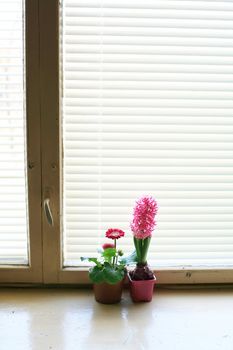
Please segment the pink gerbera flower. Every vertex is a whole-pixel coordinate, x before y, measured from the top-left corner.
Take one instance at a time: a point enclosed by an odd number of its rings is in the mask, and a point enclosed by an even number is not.
[[[125,232],[119,229],[115,228],[112,228],[108,229],[106,233],[106,237],[114,240],[124,236],[125,234]]]
[[[104,243],[102,246],[102,247],[104,250],[110,248],[115,248],[114,244],[110,243]]]

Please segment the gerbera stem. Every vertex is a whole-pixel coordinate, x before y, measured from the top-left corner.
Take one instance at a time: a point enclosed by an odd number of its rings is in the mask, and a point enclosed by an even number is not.
[[[115,262],[116,256],[114,256],[113,259],[113,268],[115,266]],[[116,250],[116,239],[114,239],[114,246]]]

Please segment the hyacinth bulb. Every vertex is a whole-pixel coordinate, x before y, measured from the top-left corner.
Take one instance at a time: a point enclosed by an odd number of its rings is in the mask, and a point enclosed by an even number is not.
[[[152,197],[148,196],[144,196],[137,200],[134,208],[133,219],[130,226],[132,231],[135,238],[140,239],[144,239],[152,236],[152,233],[156,225],[155,216],[157,212],[157,208],[158,209],[156,200]]]

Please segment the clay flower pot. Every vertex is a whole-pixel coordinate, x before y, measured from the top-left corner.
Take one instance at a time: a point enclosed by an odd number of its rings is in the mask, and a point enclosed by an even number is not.
[[[154,286],[156,282],[156,278],[154,275],[154,279],[148,280],[142,280],[138,281],[132,280],[129,273],[128,274],[129,281],[130,293],[133,302],[149,302],[152,300],[153,294]]]
[[[121,300],[123,288],[124,278],[121,281],[115,284],[109,284],[104,282],[98,284],[94,284],[94,290],[95,300],[100,303],[105,304],[114,304],[120,302]]]

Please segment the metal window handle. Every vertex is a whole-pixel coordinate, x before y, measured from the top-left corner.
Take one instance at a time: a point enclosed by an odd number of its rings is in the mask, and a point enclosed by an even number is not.
[[[45,215],[47,219],[47,221],[50,226],[54,226],[54,223],[52,214],[50,206],[50,202],[49,198],[46,198],[44,201],[44,207]]]

